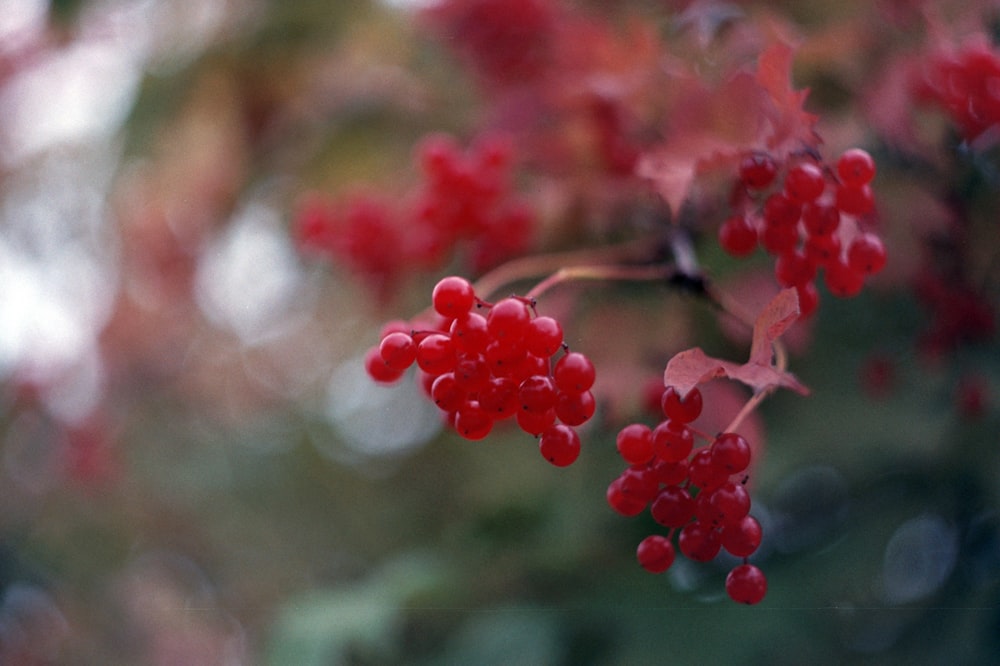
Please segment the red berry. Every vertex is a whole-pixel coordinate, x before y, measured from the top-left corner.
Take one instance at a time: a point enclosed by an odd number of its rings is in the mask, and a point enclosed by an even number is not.
[[[698,450],[690,459],[688,472],[691,483],[702,490],[707,490],[720,486],[728,480],[729,472],[715,462],[709,446]]]
[[[848,265],[856,271],[869,275],[874,275],[883,269],[887,260],[887,253],[881,240],[877,235],[870,233],[863,233],[852,241],[847,252]]]
[[[532,375],[521,383],[518,390],[518,398],[523,409],[529,412],[543,413],[554,408],[556,403],[557,391],[552,378],[547,375]]]
[[[581,445],[579,436],[574,429],[569,426],[561,424],[556,424],[542,433],[539,440],[539,449],[543,457],[556,467],[564,467],[573,463],[579,457]]]
[[[557,418],[566,425],[577,426],[589,421],[596,411],[596,401],[592,391],[574,392],[558,391],[555,408]]]
[[[760,569],[751,564],[742,564],[735,567],[727,576],[725,586],[728,595],[736,602],[752,605],[759,603],[766,596],[767,586],[766,577]]]
[[[837,207],[826,203],[812,202],[804,206],[802,212],[802,221],[807,234],[815,236],[829,236],[835,232],[840,223],[840,212]]]
[[[706,562],[713,559],[719,552],[721,548],[721,541],[720,532],[714,528],[696,520],[686,524],[681,531],[678,538],[678,545],[682,553],[691,560],[702,562]]]
[[[789,227],[794,227],[800,218],[801,210],[801,204],[797,201],[792,200],[785,193],[777,192],[768,197],[765,201],[763,209],[763,214],[765,222],[768,226]]]
[[[559,350],[563,341],[563,331],[558,321],[550,317],[540,316],[531,320],[527,332],[525,342],[528,352],[539,357],[548,358]]]
[[[527,433],[536,436],[540,435],[556,423],[556,419],[555,409],[551,409],[540,413],[532,412],[522,409],[518,409],[515,416],[518,426]]]
[[[757,551],[762,539],[762,530],[759,522],[750,514],[744,516],[738,521],[723,528],[721,537],[723,549],[737,557],[748,557]]]
[[[531,317],[529,307],[523,300],[513,297],[508,297],[498,302],[491,308],[487,318],[487,325],[489,333],[494,339],[514,342],[523,340],[529,328]]]
[[[711,459],[713,466],[722,469],[728,474],[735,474],[748,468],[751,458],[751,447],[745,438],[738,434],[729,432],[720,434],[713,442],[709,448]]]
[[[375,346],[369,348],[364,357],[364,366],[368,375],[375,381],[381,383],[391,383],[400,379],[404,373],[406,369],[395,369],[386,364],[381,355],[379,347]]]
[[[702,394],[697,387],[693,388],[682,398],[673,386],[667,386],[661,397],[661,407],[667,418],[678,423],[690,423],[700,416],[703,406]]]
[[[661,535],[651,535],[642,540],[637,548],[637,559],[643,568],[652,573],[662,573],[669,569],[675,558],[675,550],[669,539]]]
[[[610,483],[606,494],[606,498],[609,505],[619,514],[629,517],[638,515],[645,510],[647,503],[623,491],[623,483],[620,476]]]
[[[844,152],[839,158],[836,166],[838,175],[843,183],[856,186],[864,185],[870,182],[874,177],[876,169],[875,162],[867,151],[857,148],[852,148]]]
[[[758,152],[746,155],[742,159],[739,166],[739,177],[746,187],[759,190],[768,187],[774,180],[777,173],[777,165],[770,155]]]
[[[466,279],[456,276],[442,278],[435,286],[432,293],[432,303],[435,311],[445,317],[454,318],[470,311],[475,301],[475,294],[472,286]]]
[[[799,303],[800,317],[805,318],[811,316],[817,309],[819,302],[819,293],[814,283],[810,282],[796,287]]]
[[[822,194],[825,187],[825,179],[822,170],[815,164],[808,162],[804,162],[791,167],[787,172],[784,183],[784,191],[792,201],[802,204],[814,201]]]
[[[695,501],[685,488],[677,486],[665,486],[655,497],[650,508],[651,515],[656,522],[667,527],[683,527],[694,517],[695,507]]]
[[[720,227],[718,233],[719,242],[724,251],[736,258],[746,257],[755,251],[758,245],[758,235],[757,231],[748,217],[744,215],[736,215],[727,219]]]
[[[687,458],[694,446],[694,439],[692,431],[685,424],[666,419],[659,424],[652,430],[652,437],[654,453],[658,459],[668,462],[677,462]]]
[[[794,250],[799,240],[799,232],[796,225],[787,225],[783,226],[768,224],[761,230],[759,239],[762,246],[769,254],[776,255],[780,255]]]
[[[397,331],[387,334],[381,341],[379,345],[380,356],[387,366],[395,370],[405,370],[415,362],[417,345],[410,334]]]
[[[848,298],[856,296],[861,292],[864,282],[864,273],[855,269],[842,260],[838,260],[829,264],[825,267],[824,280],[827,287],[832,294],[841,298]]]
[[[479,392],[479,405],[496,420],[513,416],[520,408],[520,403],[518,399],[518,386],[513,380],[507,377],[492,377],[485,388]]]
[[[493,425],[493,419],[480,405],[477,401],[468,401],[457,410],[455,415],[454,428],[460,435],[467,439],[476,440],[485,438],[491,430]]]
[[[430,374],[437,375],[454,370],[456,359],[454,346],[449,335],[438,333],[432,333],[424,337],[417,346],[416,357],[416,362],[421,369]]]
[[[453,373],[449,372],[438,376],[434,380],[431,386],[430,397],[441,410],[448,412],[456,411],[466,402],[468,395],[467,391],[462,387],[456,379]]]
[[[577,352],[568,352],[555,365],[553,371],[553,377],[558,388],[563,391],[580,392],[588,390],[592,387],[595,380],[595,370],[593,364],[584,354]]]
[[[450,334],[457,350],[462,351],[480,353],[484,352],[489,341],[486,318],[477,312],[466,312],[453,320],[450,326]]]
[[[635,423],[626,426],[619,431],[616,440],[616,446],[619,453],[624,460],[630,464],[644,464],[650,462],[654,455],[651,429],[644,424]]]
[[[852,185],[842,184],[837,188],[836,197],[836,205],[843,212],[856,216],[862,216],[867,214],[873,210],[874,206],[874,195],[869,185]]]
[[[787,288],[794,287],[811,282],[816,275],[816,266],[802,251],[792,251],[778,255],[775,265],[775,276],[779,285]]]
[[[696,513],[698,520],[710,525],[721,527],[735,523],[748,514],[752,502],[744,485],[729,481],[716,488],[702,491],[698,496],[696,502]]]

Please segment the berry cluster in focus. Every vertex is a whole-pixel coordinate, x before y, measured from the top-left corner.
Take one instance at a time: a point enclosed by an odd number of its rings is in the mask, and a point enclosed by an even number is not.
[[[813,156],[797,157],[782,166],[768,153],[745,154],[739,165],[739,178],[734,195],[732,215],[721,225],[718,235],[722,248],[733,257],[747,257],[759,246],[775,258],[775,278],[782,287],[797,289],[802,316],[809,316],[819,304],[819,293],[814,282],[822,269],[825,286],[835,296],[847,298],[859,294],[867,278],[881,271],[886,262],[886,252],[882,240],[867,223],[875,207],[871,183],[875,173],[875,162],[865,150],[851,149],[844,152],[832,167]]]
[[[761,570],[745,560],[760,546],[762,534],[760,523],[750,514],[751,499],[745,485],[751,460],[751,448],[746,439],[734,432],[719,433],[707,446],[695,447],[696,432],[688,425],[701,414],[703,402],[701,392],[695,387],[683,397],[669,385],[662,394],[661,407],[666,418],[653,428],[641,423],[628,424],[618,432],[616,443],[618,452],[629,465],[608,487],[607,500],[614,510],[625,516],[637,516],[648,508],[654,521],[669,529],[668,535],[649,535],[638,545],[637,554],[640,566],[653,573],[663,573],[674,563],[677,548],[692,561],[706,562],[715,558],[723,549],[744,561],[731,570],[726,580],[726,591],[733,600],[751,605],[760,602],[766,592],[766,578]]]
[[[432,292],[432,304],[436,318],[433,324],[391,323],[384,328],[378,345],[370,349],[365,358],[366,371],[376,381],[386,383],[398,380],[416,363],[426,394],[447,417],[447,422],[464,438],[477,441],[487,436],[497,421],[512,420],[525,432],[538,438],[540,453],[552,464],[561,468],[575,462],[580,452],[580,437],[574,428],[588,421],[595,413],[595,400],[591,390],[595,377],[594,365],[583,353],[569,351],[563,340],[563,329],[556,319],[538,315],[533,299],[514,295],[490,304],[478,298],[472,285],[463,278],[452,275],[439,281]]]

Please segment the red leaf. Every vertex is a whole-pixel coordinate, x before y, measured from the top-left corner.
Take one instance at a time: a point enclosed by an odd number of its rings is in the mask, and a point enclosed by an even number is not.
[[[740,364],[708,356],[699,348],[694,348],[678,353],[668,362],[664,374],[664,386],[672,386],[683,396],[696,386],[721,376],[744,383],[756,392],[768,391],[777,388],[787,388],[806,395],[809,390],[798,381],[792,373],[777,369],[773,363],[773,343],[799,316],[798,298],[794,289],[786,289],[779,293],[760,314],[755,324],[750,358],[746,364]]]

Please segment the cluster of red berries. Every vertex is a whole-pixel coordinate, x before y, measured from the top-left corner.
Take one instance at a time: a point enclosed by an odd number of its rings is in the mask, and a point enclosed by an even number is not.
[[[669,385],[662,394],[661,407],[666,418],[653,428],[641,423],[628,424],[618,432],[616,443],[618,452],[629,465],[608,487],[607,499],[613,509],[624,516],[637,516],[648,508],[654,521],[670,530],[668,535],[649,535],[638,545],[637,556],[642,567],[653,573],[663,573],[674,563],[676,551],[673,541],[676,534],[677,547],[687,558],[700,562],[712,561],[723,549],[744,560],[727,575],[725,590],[734,601],[749,604],[759,603],[766,593],[766,577],[760,569],[746,560],[760,545],[762,534],[760,523],[750,514],[751,499],[745,485],[751,458],[751,446],[741,435],[731,432],[719,434],[707,446],[695,447],[696,433],[689,424],[701,414],[703,402],[701,392],[696,387],[682,397]]]
[[[768,153],[752,153],[743,157],[739,166],[739,181],[733,203],[734,213],[719,227],[719,241],[724,250],[735,257],[747,257],[760,246],[775,258],[775,276],[781,287],[797,289],[802,315],[807,316],[818,307],[819,293],[814,282],[822,268],[826,288],[837,297],[852,297],[861,292],[866,278],[881,271],[886,262],[886,252],[881,238],[873,231],[863,228],[862,223],[874,210],[874,198],[870,184],[875,174],[875,162],[865,150],[851,149],[844,152],[833,167],[812,156],[802,156],[782,166]]]
[[[318,195],[309,196],[297,212],[294,231],[301,248],[342,263],[364,277],[381,293],[391,293],[406,269],[435,270],[446,264],[458,248],[468,249],[472,271],[482,272],[528,249],[536,220],[530,208],[513,193],[510,175],[513,159],[510,143],[503,136],[483,136],[465,151],[454,138],[439,133],[424,138],[417,151],[417,160],[424,179],[415,192],[395,203],[369,195],[358,195],[344,200]]]
[[[595,400],[591,390],[595,377],[594,364],[582,353],[568,351],[559,322],[551,317],[538,315],[533,300],[514,295],[491,304],[477,298],[472,285],[462,277],[452,276],[439,280],[432,293],[432,306],[437,317],[434,324],[417,326],[401,322],[385,326],[379,344],[368,351],[365,360],[367,372],[376,382],[396,382],[415,363],[427,395],[447,416],[447,421],[459,435],[471,440],[486,438],[497,421],[511,419],[526,432],[538,438],[540,452],[551,464],[561,467],[574,463],[580,452],[580,437],[574,428],[588,421],[595,413]]]
[[[975,139],[988,129],[1000,124],[1000,97],[997,93],[995,81],[1000,77],[1000,55],[985,45],[971,45],[956,53],[944,53],[933,56],[920,67],[913,85],[914,93],[918,101],[939,105],[955,122],[963,136],[970,141]]]

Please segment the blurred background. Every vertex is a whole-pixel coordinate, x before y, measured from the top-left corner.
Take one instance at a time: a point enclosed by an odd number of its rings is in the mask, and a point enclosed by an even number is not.
[[[302,665],[425,664],[987,664],[1000,660],[1000,359],[995,330],[1000,274],[999,5],[995,2],[749,2],[481,0],[299,0],[0,0],[0,664]],[[619,241],[662,237],[668,225],[685,225],[702,266],[716,282],[750,304],[769,288],[766,256],[739,263],[718,250],[714,232],[726,213],[726,173],[708,173],[676,220],[632,171],[635,157],[680,127],[693,93],[752,63],[764,45],[778,38],[794,45],[794,87],[805,89],[828,160],[849,146],[865,147],[877,159],[878,228],[890,253],[889,267],[854,300],[823,296],[817,315],[790,333],[791,368],[813,394],[775,394],[746,425],[758,451],[751,486],[765,541],[753,559],[769,576],[768,596],[753,608],[731,603],[722,586],[733,559],[697,565],[680,558],[666,575],[650,575],[635,563],[635,544],[658,528],[647,515],[625,519],[609,508],[604,491],[622,468],[613,441],[622,424],[659,418],[645,406],[669,356],[692,345],[739,360],[748,349],[707,306],[666,284],[564,285],[538,306],[562,320],[569,342],[598,364],[598,415],[582,431],[584,454],[566,470],[545,464],[530,436],[502,428],[482,442],[467,442],[448,430],[415,381],[376,386],[360,360],[386,321],[411,318],[426,308],[436,279],[453,272],[477,278],[511,258],[593,250]],[[462,148],[501,130],[514,139],[506,198],[534,233],[518,248],[463,239],[442,256],[417,261],[393,244],[423,184],[416,148],[427,134],[448,133]],[[377,249],[314,253],[303,240],[304,203],[319,199],[344,220],[366,210]],[[725,385],[710,395],[716,410],[732,415],[746,396]],[[955,65],[963,72],[913,85],[913,75]]]

